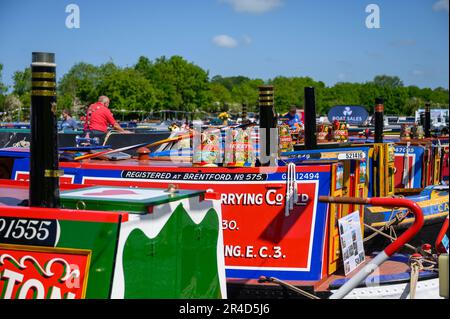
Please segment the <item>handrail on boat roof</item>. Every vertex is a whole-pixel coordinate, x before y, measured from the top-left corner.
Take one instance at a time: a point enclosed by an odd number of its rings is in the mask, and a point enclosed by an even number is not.
[[[371,261],[365,266],[330,297],[330,299],[340,299],[345,297],[349,292],[355,288],[379,266],[414,237],[421,229],[424,223],[424,218],[422,210],[418,204],[414,201],[402,198],[391,198],[383,197],[363,198],[343,197],[319,196],[319,201],[323,202],[343,204],[357,204],[378,206],[391,207],[404,207],[409,209],[415,217],[414,223],[399,237],[389,245]]]

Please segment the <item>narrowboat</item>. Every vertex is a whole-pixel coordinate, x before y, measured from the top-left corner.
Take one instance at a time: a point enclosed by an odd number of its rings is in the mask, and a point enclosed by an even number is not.
[[[385,297],[428,296],[439,297],[438,289],[439,274],[437,270],[438,254],[422,247],[414,248],[415,254],[402,258],[394,254],[423,229],[424,219],[421,204],[408,199],[395,197],[395,169],[394,144],[383,142],[382,126],[377,125],[374,143],[358,144],[340,141],[317,143],[316,137],[314,88],[305,88],[305,122],[304,143],[281,152],[277,150],[282,131],[277,128],[273,100],[273,86],[262,86],[260,90],[260,126],[257,134],[251,134],[252,125],[226,130],[225,149],[220,149],[221,129],[172,137],[161,141],[138,144],[116,150],[104,150],[88,146],[64,151],[65,161],[54,159],[53,165],[59,168],[45,169],[42,173],[54,184],[60,183],[62,189],[81,189],[71,201],[71,191],[61,191],[61,204],[64,208],[98,210],[103,207],[133,213],[132,193],[173,189],[220,200],[221,214],[215,209],[221,227],[216,237],[223,231],[223,254],[215,254],[218,261],[223,255],[228,297],[280,297],[284,296],[348,298],[356,286],[364,292],[353,296],[358,298],[364,295],[365,288],[359,284],[377,268],[381,272],[367,279],[366,286],[389,286],[395,284],[403,285],[402,294],[386,293]],[[36,194],[47,190],[34,182],[33,172],[44,166],[33,153],[37,148],[57,155],[56,148],[48,150],[53,141],[48,139],[37,146],[31,146],[30,152],[18,148],[1,150],[3,173],[12,192],[16,191],[16,183],[30,183],[30,203]],[[390,224],[391,220],[384,212],[369,211],[378,207],[395,208],[402,207],[414,218],[407,218],[403,221],[407,229],[386,248],[378,247],[379,251],[366,256],[363,246],[363,236],[377,226],[372,223]],[[379,98],[376,102],[376,123],[383,118],[383,101]],[[136,157],[111,155],[120,150],[128,150],[138,148]],[[343,238],[345,219],[350,226],[351,246]],[[134,215],[146,220],[153,213],[152,209],[147,208]],[[448,215],[448,194],[447,190],[447,212],[432,210],[430,219]],[[444,189],[426,191],[434,198],[445,195]],[[415,266],[428,263],[434,266],[427,272]],[[142,264],[140,270],[145,271],[146,265],[161,266],[151,261]],[[32,122],[31,135],[37,129],[39,120]],[[99,194],[107,196],[107,204],[99,202]],[[415,282],[416,290],[409,290],[408,282]],[[116,202],[114,196],[120,196],[126,203]],[[252,136],[256,136],[257,145],[251,145]],[[193,278],[188,285],[197,286],[197,281]],[[41,199],[36,206],[49,205]],[[15,196],[3,196],[6,203]],[[220,285],[221,293],[214,296],[226,296]],[[155,242],[156,249],[165,243]],[[382,293],[367,296],[382,297]],[[376,267],[386,260],[381,269]],[[425,291],[432,287],[431,295]],[[192,143],[192,155],[188,154]],[[202,233],[202,228],[193,234]],[[409,269],[416,269],[414,275]]]

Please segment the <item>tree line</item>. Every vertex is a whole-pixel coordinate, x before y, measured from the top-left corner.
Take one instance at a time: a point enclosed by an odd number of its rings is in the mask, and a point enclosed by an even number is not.
[[[134,66],[128,67],[120,67],[111,62],[97,66],[82,62],[75,64],[58,82],[58,108],[71,110],[78,115],[83,115],[85,107],[96,101],[99,95],[110,96],[113,112],[140,112],[144,114],[164,110],[213,113],[225,111],[236,114],[242,111],[242,104],[247,104],[248,111],[257,111],[258,101],[258,85],[273,85],[275,92],[275,105],[278,113],[286,112],[291,105],[303,106],[304,100],[303,93],[306,86],[316,87],[317,114],[326,114],[331,106],[338,105],[363,105],[372,113],[375,98],[381,96],[385,98],[385,114],[412,115],[419,108],[423,108],[425,102],[430,102],[433,108],[447,108],[449,103],[449,90],[441,87],[433,89],[414,86],[405,86],[398,76],[378,75],[373,80],[363,83],[339,82],[332,86],[326,86],[324,82],[315,80],[310,77],[290,77],[280,76],[266,80],[241,76],[224,77],[219,75],[210,77],[209,72],[179,56],[166,57],[162,56],[152,61],[142,55]],[[9,89],[2,81],[2,64],[0,64],[0,111],[7,120],[25,119],[29,113],[31,82],[31,72],[30,68],[15,72],[12,77],[13,83]]]

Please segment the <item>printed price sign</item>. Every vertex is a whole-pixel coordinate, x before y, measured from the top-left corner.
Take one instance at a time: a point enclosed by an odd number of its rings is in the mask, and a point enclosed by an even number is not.
[[[344,265],[345,276],[350,273],[357,268],[360,264],[364,262],[365,258],[364,248],[362,239],[360,218],[359,211],[356,211],[338,220],[341,246]]]

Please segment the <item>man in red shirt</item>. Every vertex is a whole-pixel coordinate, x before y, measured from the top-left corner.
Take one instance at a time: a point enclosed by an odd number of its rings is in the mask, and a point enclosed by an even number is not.
[[[100,96],[97,103],[91,104],[88,109],[86,113],[86,118],[84,127],[84,131],[96,134],[102,134],[106,133],[108,129],[108,125],[114,126],[113,128],[122,133],[132,133],[125,130],[117,123],[108,107],[110,103],[109,97],[104,96]]]

